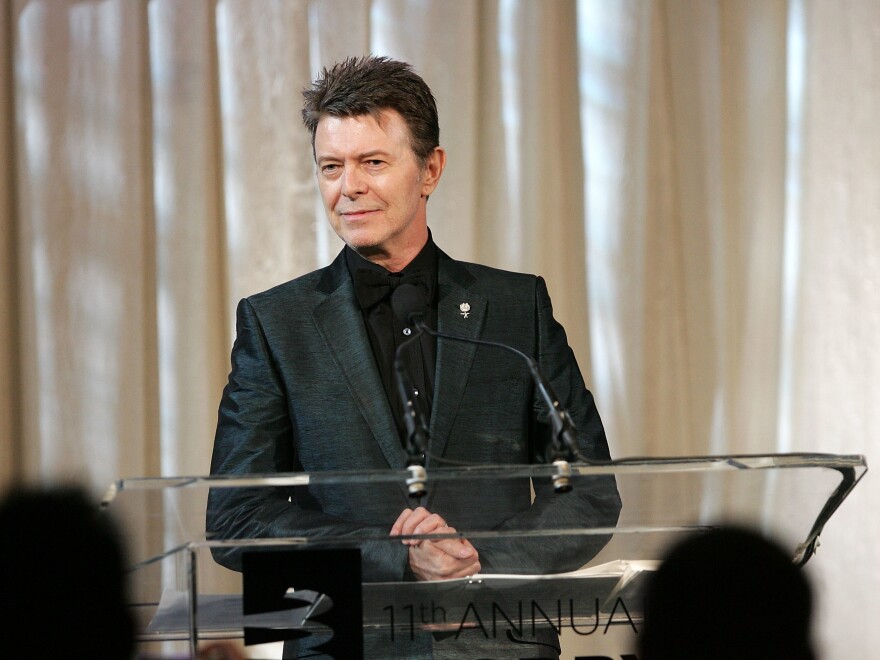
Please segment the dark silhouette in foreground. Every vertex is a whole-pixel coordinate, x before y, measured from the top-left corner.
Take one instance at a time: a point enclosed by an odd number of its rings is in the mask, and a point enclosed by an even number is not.
[[[772,659],[809,660],[814,658],[810,636],[812,594],[807,578],[780,546],[752,531],[741,528],[722,528],[691,537],[674,547],[647,587],[644,628],[639,637],[639,660],[742,659]]]
[[[17,489],[8,493],[0,504],[0,635],[5,650],[13,650],[18,657],[126,659],[132,656],[134,641],[134,621],[126,605],[125,557],[121,538],[112,520],[77,487],[57,487],[48,489]]]

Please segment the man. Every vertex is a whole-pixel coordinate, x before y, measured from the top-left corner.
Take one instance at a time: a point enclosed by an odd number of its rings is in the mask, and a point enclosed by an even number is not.
[[[449,334],[504,343],[536,357],[578,428],[580,451],[591,459],[609,459],[606,438],[591,395],[586,389],[562,328],[554,319],[544,280],[453,260],[434,245],[427,223],[427,203],[446,166],[434,99],[428,86],[407,64],[381,57],[349,59],[329,69],[304,94],[303,120],[311,133],[319,187],[329,222],[346,246],[331,265],[240,302],[231,374],[221,402],[212,466],[212,474],[403,469],[408,455],[401,440],[403,412],[393,375],[395,349],[412,335],[412,329],[392,312],[391,293],[402,282],[421,287],[427,324]],[[343,490],[315,487],[274,493],[214,491],[209,501],[208,529],[223,537],[342,536],[376,539],[360,543],[364,581],[436,580],[489,572],[549,573],[578,568],[608,540],[472,542],[463,537],[390,543],[388,536],[502,529],[615,525],[620,504],[613,481],[598,481],[557,497],[549,483],[535,483],[533,504],[528,479],[481,486],[433,482],[422,506],[411,508],[403,488],[385,484]],[[551,453],[550,421],[523,362],[500,349],[421,336],[403,351],[421,409],[429,421],[428,469],[447,460],[482,465],[545,462]],[[417,652],[441,656],[440,648],[457,640],[424,641]],[[234,552],[219,560],[237,568]]]

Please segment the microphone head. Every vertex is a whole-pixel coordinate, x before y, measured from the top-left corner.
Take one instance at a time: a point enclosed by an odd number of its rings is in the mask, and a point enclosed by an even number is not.
[[[391,306],[394,314],[399,319],[408,325],[414,325],[424,317],[428,302],[428,292],[424,287],[409,283],[402,283],[393,292],[391,296]]]

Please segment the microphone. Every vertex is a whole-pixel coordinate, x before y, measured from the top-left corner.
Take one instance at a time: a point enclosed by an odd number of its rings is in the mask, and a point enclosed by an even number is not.
[[[392,310],[399,319],[416,327],[419,333],[423,332],[439,338],[500,348],[513,353],[526,361],[539,392],[547,406],[553,429],[551,436],[553,447],[553,465],[557,467],[557,472],[553,477],[554,491],[559,492],[569,492],[572,488],[570,478],[572,473],[569,462],[588,462],[580,453],[577,443],[575,426],[569,414],[561,405],[551,385],[541,371],[536,360],[515,348],[504,343],[468,338],[439,332],[430,328],[423,322],[425,309],[427,305],[426,292],[420,287],[405,282],[397,287],[391,297]]]
[[[418,323],[423,319],[429,302],[426,290],[422,287],[407,282],[397,286],[391,296],[391,307],[396,317],[408,325],[415,325],[420,331],[426,328],[418,328]]]
[[[415,389],[405,371],[401,357],[403,350],[408,347],[424,333],[416,324],[416,332],[398,346],[394,360],[395,378],[399,395],[404,406],[403,416],[406,429],[406,449],[408,454],[407,469],[409,476],[406,481],[409,496],[413,498],[423,497],[426,493],[427,473],[424,466],[426,453],[429,442],[429,435],[424,416],[415,401],[414,394]],[[411,316],[415,316],[418,309],[423,317],[427,301],[427,292],[421,287],[408,283],[398,286],[395,291],[405,288],[413,290],[404,294],[404,301]],[[402,320],[408,318],[398,315]],[[394,298],[392,295],[392,308]]]

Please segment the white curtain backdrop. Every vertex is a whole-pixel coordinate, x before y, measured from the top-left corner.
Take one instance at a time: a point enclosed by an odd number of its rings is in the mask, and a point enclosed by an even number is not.
[[[327,264],[341,246],[320,211],[308,134],[299,123],[300,91],[324,64],[370,52],[408,60],[424,76],[437,97],[449,166],[429,205],[429,221],[439,246],[456,257],[543,275],[608,429],[614,456],[810,451],[878,455],[880,439],[880,5],[874,0],[443,0],[0,0],[0,482],[78,478],[99,491],[120,476],[207,473],[219,396],[226,377],[237,299]],[[880,526],[876,514],[880,491],[870,473],[826,528],[821,549],[807,567],[818,589],[817,636],[825,658],[866,658],[880,646]]]

